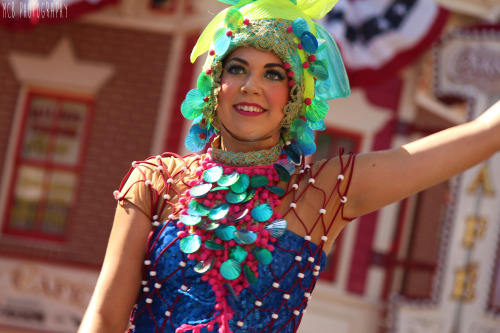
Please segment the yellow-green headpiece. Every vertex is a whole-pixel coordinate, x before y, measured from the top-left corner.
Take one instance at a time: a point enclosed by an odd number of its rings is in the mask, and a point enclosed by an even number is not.
[[[340,53],[332,36],[319,24],[312,20],[322,18],[331,10],[338,0],[218,0],[232,5],[219,13],[204,30],[191,54],[192,63],[202,54],[208,51],[208,56],[203,71],[198,78],[197,87],[189,92],[181,108],[182,114],[189,119],[193,119],[194,124],[186,138],[186,145],[190,150],[201,151],[215,130],[213,126],[222,70],[222,61],[232,50],[242,46],[251,46],[263,51],[273,52],[281,58],[290,78],[290,99],[284,110],[285,116],[282,122],[287,141],[292,141],[296,146],[299,155],[311,155],[315,150],[313,130],[324,130],[323,120],[328,110],[327,100],[340,97],[347,97],[350,92],[347,76]]]

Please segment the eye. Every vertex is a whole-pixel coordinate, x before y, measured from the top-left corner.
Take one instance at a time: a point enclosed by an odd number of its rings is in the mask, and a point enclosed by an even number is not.
[[[286,75],[280,71],[278,70],[270,70],[266,72],[265,77],[271,80],[276,81],[282,81],[286,80]]]
[[[243,66],[236,64],[229,64],[225,69],[227,73],[234,75],[238,75],[245,74],[246,72],[245,68]]]

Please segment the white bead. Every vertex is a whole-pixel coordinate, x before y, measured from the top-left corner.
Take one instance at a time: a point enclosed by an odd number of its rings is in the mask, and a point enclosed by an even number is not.
[[[273,313],[272,316],[273,319],[278,319],[279,316],[277,315],[279,314]]]
[[[149,292],[150,291],[149,287],[144,287],[143,290],[143,292]]]
[[[313,257],[309,257],[308,260],[309,262],[313,263],[315,260],[315,258]]]
[[[151,224],[155,227],[158,227],[160,224],[160,222],[156,221],[155,221]]]
[[[151,185],[151,181],[149,180],[150,179],[146,180],[144,184],[147,186]]]
[[[287,141],[286,144],[287,146],[291,144],[291,141]]]
[[[185,208],[185,206],[181,204],[178,206],[179,211],[180,210],[181,210]]]
[[[279,283],[275,282],[273,284],[274,289],[275,288],[279,288],[280,287]]]
[[[238,321],[237,324],[238,327],[241,327],[245,324],[241,321]]]
[[[299,171],[300,174],[302,174],[306,171],[302,169],[302,170]]]
[[[322,208],[322,209],[319,210],[319,213],[324,215],[325,213],[326,215],[326,210]]]
[[[283,298],[288,300],[289,298],[290,300],[290,295],[289,294],[285,294],[284,293]]]
[[[150,265],[151,263],[151,261],[149,260],[145,260],[144,263],[144,265]]]
[[[156,271],[151,271],[150,274],[150,276],[156,276]]]
[[[168,216],[169,221],[170,220],[175,220],[175,215],[171,214]]]
[[[179,266],[184,267],[186,266],[186,262],[182,261],[180,261],[179,264]]]
[[[173,184],[173,182],[174,182],[172,178],[169,178],[167,181],[168,184]]]
[[[162,156],[161,158],[161,155],[157,155],[155,158],[158,160],[161,160]]]
[[[170,195],[168,194],[166,194],[163,196],[164,200],[170,200]]]
[[[155,283],[155,287],[156,289],[160,289],[162,285],[158,283]]]
[[[347,202],[347,198],[348,197],[344,196],[339,200],[343,203],[346,203]]]
[[[308,292],[306,292],[305,294],[304,292],[304,297],[308,298],[312,295]]]
[[[144,280],[142,282],[141,280],[141,284],[144,286],[147,285],[148,282]]]
[[[314,268],[314,269],[318,271],[322,268],[318,265],[315,265]]]
[[[314,178],[310,178],[308,181],[309,183],[314,184],[315,183],[315,179]]]
[[[311,168],[311,166],[309,165],[305,165],[305,169],[307,170]]]
[[[314,271],[313,274],[314,276],[318,276],[319,275],[319,271]]]
[[[297,256],[296,255],[295,260],[300,262],[302,259],[302,257],[301,256]]]
[[[303,311],[303,315],[304,314],[307,312],[305,308]]]
[[[307,241],[311,241],[311,236],[310,235],[306,235],[305,237],[304,235],[304,239]]]
[[[188,287],[184,285],[182,285],[181,288],[181,290],[186,291],[187,291]]]
[[[163,167],[160,165],[158,166],[157,167],[157,171],[161,171],[159,172],[163,171]]]
[[[296,206],[296,203],[290,203],[290,208],[294,208],[295,210]]]
[[[154,215],[152,218],[153,220],[157,220],[159,216],[158,215]]]
[[[137,164],[137,161],[134,161],[131,163],[132,167],[136,168],[137,166],[136,162]]]
[[[182,171],[184,172],[188,170],[185,166],[181,168],[181,172]]]
[[[136,327],[136,326],[132,324],[128,327],[131,329],[135,329]]]
[[[299,188],[298,184],[293,184],[292,187],[292,189],[297,190]]]
[[[118,197],[120,193],[118,190],[116,190],[113,192],[113,196],[116,198],[118,198]]]
[[[323,236],[322,235],[321,240],[326,241],[327,241],[328,237],[327,236]]]
[[[339,174],[337,178],[339,178],[337,179],[341,181],[344,180],[344,175],[340,174]]]
[[[147,298],[146,301],[146,303],[150,304],[154,301],[150,298]]]
[[[170,317],[171,316],[171,312],[170,311],[166,311],[165,314],[166,317]]]
[[[297,316],[301,314],[300,313],[298,310],[294,310],[293,313],[296,317]]]
[[[258,307],[260,307],[262,304],[263,303],[259,301],[255,301],[255,305]]]
[[[304,279],[304,274],[302,273],[298,273],[298,275],[297,276],[302,279],[303,277]]]

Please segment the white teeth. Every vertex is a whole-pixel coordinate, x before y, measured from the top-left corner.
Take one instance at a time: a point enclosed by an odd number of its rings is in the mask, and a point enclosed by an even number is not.
[[[261,108],[256,106],[240,105],[236,105],[236,109],[237,108],[240,110],[247,112],[262,112],[265,110]]]

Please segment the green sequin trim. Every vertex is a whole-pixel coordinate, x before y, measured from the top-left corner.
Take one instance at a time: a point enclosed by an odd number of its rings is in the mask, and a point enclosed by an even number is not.
[[[214,140],[212,144],[211,157],[217,162],[225,165],[234,166],[262,166],[274,164],[278,159],[282,151],[282,144],[280,143],[269,149],[249,152],[245,153],[240,152],[238,153],[227,151],[220,149],[220,136]]]

